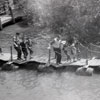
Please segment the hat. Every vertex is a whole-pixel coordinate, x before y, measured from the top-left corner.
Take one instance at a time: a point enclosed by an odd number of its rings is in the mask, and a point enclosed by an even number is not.
[[[20,35],[21,34],[17,32],[16,35]]]

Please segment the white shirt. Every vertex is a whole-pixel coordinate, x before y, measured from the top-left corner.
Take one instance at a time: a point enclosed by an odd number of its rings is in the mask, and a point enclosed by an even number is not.
[[[20,44],[21,40],[20,37],[16,36],[13,37],[14,44],[16,47]]]
[[[54,38],[54,43],[51,45],[55,48],[59,48],[61,44],[61,40],[57,40],[57,38]]]

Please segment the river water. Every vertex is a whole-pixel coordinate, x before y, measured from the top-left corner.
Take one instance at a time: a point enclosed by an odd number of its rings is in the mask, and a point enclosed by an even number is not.
[[[21,70],[17,70],[19,71],[7,72],[0,72],[0,100],[100,100],[100,75],[96,75],[95,73],[92,77],[82,76],[78,76],[74,74],[76,73],[68,72],[62,72],[56,73],[58,72],[50,73],[38,73],[33,71]]]

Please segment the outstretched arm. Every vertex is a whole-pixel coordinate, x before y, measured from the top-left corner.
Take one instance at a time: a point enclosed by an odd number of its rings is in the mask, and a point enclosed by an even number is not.
[[[54,40],[50,42],[48,48],[49,49],[51,49],[51,47],[54,43],[55,41]]]

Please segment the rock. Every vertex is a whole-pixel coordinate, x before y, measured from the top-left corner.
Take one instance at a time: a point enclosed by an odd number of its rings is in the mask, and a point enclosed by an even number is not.
[[[54,71],[54,70],[51,65],[47,63],[48,64],[40,64],[38,68],[38,71],[41,72],[45,72],[50,73]]]
[[[93,73],[94,69],[92,68],[87,68],[86,72],[87,74],[87,75],[91,76]]]
[[[94,69],[89,67],[85,68],[86,67],[81,67],[77,69],[76,72],[77,75],[90,76],[92,76]]]
[[[19,66],[13,64],[13,62],[8,62],[2,65],[2,70],[14,70],[19,68]]]
[[[45,67],[45,65],[40,64],[38,67],[38,69],[44,69]]]
[[[8,62],[9,61],[1,60],[0,58],[0,67],[4,64]]]
[[[45,70],[45,65],[41,65],[41,63],[38,67],[38,71],[39,71],[41,72]]]
[[[25,62],[21,64],[20,63],[20,68],[32,70],[37,70],[39,65],[42,63],[35,61],[28,61],[26,62]]]

